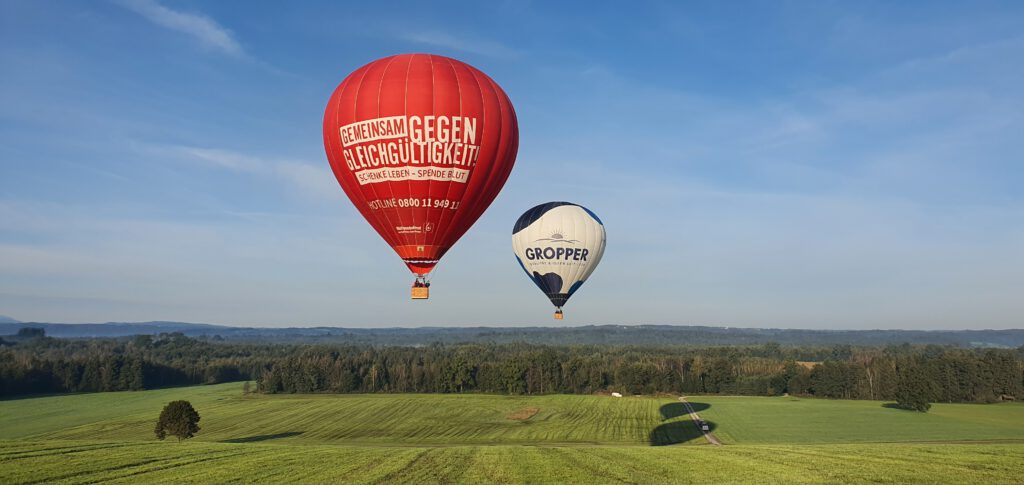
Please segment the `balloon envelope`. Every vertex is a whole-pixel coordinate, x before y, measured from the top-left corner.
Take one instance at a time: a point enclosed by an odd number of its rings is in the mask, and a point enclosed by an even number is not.
[[[501,88],[484,73],[455,59],[427,54],[402,54],[374,61],[349,74],[335,90],[326,107],[323,123],[324,145],[334,174],[347,196],[371,225],[415,274],[424,276],[481,215],[502,188],[514,164],[518,146],[518,126],[512,104]]]
[[[518,219],[513,229],[512,243],[514,252],[522,268],[527,274],[556,307],[561,308],[586,280],[598,265],[603,255],[606,241],[605,229],[601,220],[592,212],[584,207],[567,202],[549,202],[530,209]]]

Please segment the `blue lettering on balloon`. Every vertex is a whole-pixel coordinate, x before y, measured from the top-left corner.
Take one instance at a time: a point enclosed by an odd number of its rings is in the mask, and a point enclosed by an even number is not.
[[[584,248],[566,248],[560,247],[556,248],[548,247],[546,248],[526,248],[524,252],[527,260],[550,259],[569,260],[586,262],[589,254],[589,250]]]

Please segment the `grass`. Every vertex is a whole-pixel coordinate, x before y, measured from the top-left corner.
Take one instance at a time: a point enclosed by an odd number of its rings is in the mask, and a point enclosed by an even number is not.
[[[650,445],[652,440],[662,443],[697,442],[700,435],[686,416],[673,416],[666,420],[660,408],[675,401],[670,398],[639,397],[619,399],[597,396],[558,395],[527,397],[484,395],[399,394],[395,395],[242,395],[239,383],[153,391],[105,393],[0,401],[0,439],[23,438],[125,440],[152,440],[155,418],[164,404],[175,399],[188,399],[201,415],[201,432],[196,439],[202,441],[244,440],[315,444],[341,443],[422,445],[509,444],[599,444]],[[520,414],[530,409],[530,417]]]
[[[65,480],[80,482],[109,481],[127,483],[177,481],[220,483],[233,480],[279,482],[356,483],[670,483],[812,483],[833,482],[856,483],[1017,483],[1024,472],[1024,447],[1012,445],[918,445],[913,444],[792,446],[750,445],[726,447],[540,447],[518,446],[370,447],[335,445],[286,446],[195,442],[167,442],[17,441],[0,443],[0,483],[50,483]]]
[[[937,405],[927,415],[886,408],[880,402],[744,397],[691,397],[692,404],[729,446],[709,447],[673,397],[656,397],[440,395],[243,395],[238,383],[140,392],[69,395],[0,401],[0,483],[192,481],[204,483],[234,481],[384,483],[549,483],[781,483],[1017,483],[1024,474],[1024,405]],[[153,439],[153,423],[163,405],[174,399],[189,399],[202,416],[200,433],[193,440],[160,442]],[[977,441],[973,444],[893,443],[902,441]]]
[[[706,406],[705,410],[699,412],[702,418],[721,424],[714,432],[725,444],[766,444],[773,443],[806,444],[826,443],[984,441],[1016,440],[1024,442],[1024,403],[1007,403],[987,405],[971,404],[934,404],[928,413],[919,413],[884,407],[885,402],[869,401],[806,399],[791,397],[741,397],[697,396],[688,399],[698,408]]]

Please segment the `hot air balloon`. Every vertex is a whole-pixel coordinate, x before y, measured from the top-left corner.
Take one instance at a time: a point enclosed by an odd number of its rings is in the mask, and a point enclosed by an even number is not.
[[[606,240],[605,230],[602,222],[593,212],[582,206],[567,202],[549,202],[529,209],[517,221],[513,229],[512,244],[517,259],[524,271],[556,307],[555,318],[561,320],[563,316],[562,308],[566,302],[582,285],[595,269],[603,256]]]
[[[512,169],[518,149],[518,126],[513,106],[504,91],[486,74],[458,60],[430,54],[401,54],[373,61],[348,75],[335,90],[326,107],[323,123],[325,152],[340,186],[363,216],[417,277],[411,292],[415,300],[429,297],[427,276],[443,256],[483,213],[500,191]]]

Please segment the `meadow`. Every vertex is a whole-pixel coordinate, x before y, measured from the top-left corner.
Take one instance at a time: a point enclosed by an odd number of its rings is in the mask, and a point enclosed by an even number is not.
[[[97,393],[0,401],[0,438],[119,440],[152,440],[155,418],[166,401],[188,399],[200,413],[202,432],[194,439],[200,441],[268,441],[310,444],[397,444],[401,445],[506,444],[608,444],[641,445],[697,442],[702,437],[674,399],[642,397],[621,399],[600,396],[554,395],[528,397],[474,394],[242,395],[240,383],[138,392]],[[517,413],[531,408],[538,411],[521,420]]]
[[[742,482],[775,483],[869,482],[904,483],[1019,483],[1024,461],[1024,449],[1019,445],[820,445],[814,446],[764,445],[657,447],[613,446],[467,446],[409,447],[326,445],[293,446],[196,442],[147,442],[35,441],[27,442],[0,442],[0,483],[92,482],[106,480],[124,483],[175,481],[221,483],[233,480],[278,482],[367,483],[730,483]]]
[[[786,482],[1017,483],[1024,474],[1024,404],[974,405],[937,403],[927,415],[883,407],[881,402],[783,398],[696,396],[689,399],[727,446],[708,446],[674,397],[623,397],[564,395],[528,396],[408,394],[340,395],[243,395],[240,383],[157,390],[41,397],[0,401],[0,483],[187,481],[201,482],[254,481],[473,483],[489,482],[638,483]],[[154,440],[152,426],[162,406],[174,398],[190,400],[202,416],[200,434],[185,442]]]
[[[934,403],[927,414],[886,407],[892,403],[872,401],[815,399],[792,397],[759,397],[701,396],[690,399],[695,402],[705,403],[708,407],[700,413],[702,418],[724,424],[714,432],[725,444],[776,444],[858,443],[867,442],[943,442],[1024,440],[1024,403],[976,404],[956,404]]]

